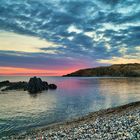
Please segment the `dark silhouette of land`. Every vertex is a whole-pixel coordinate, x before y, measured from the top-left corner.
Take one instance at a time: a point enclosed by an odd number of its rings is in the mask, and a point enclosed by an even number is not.
[[[41,92],[45,90],[51,89],[55,89],[58,87],[54,84],[48,84],[48,82],[44,81],[41,80],[41,78],[33,77],[31,78],[30,78],[29,82],[20,81],[18,82],[11,82],[7,80],[8,81],[4,81],[0,82],[0,91],[4,91],[15,90],[21,90],[28,91],[30,93],[36,93]],[[1,89],[2,88],[4,89]]]
[[[76,76],[78,77],[82,77],[86,76],[93,77],[107,76],[118,77],[140,77],[140,64],[138,63],[131,63],[127,64],[116,64],[109,66],[105,66],[93,68],[83,69],[77,71],[63,76],[72,77]]]

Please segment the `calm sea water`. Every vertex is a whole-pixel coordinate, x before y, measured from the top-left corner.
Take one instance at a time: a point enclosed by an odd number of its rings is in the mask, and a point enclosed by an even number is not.
[[[53,83],[57,84],[58,88],[57,90],[49,90],[33,96],[24,91],[14,91],[6,92],[6,94],[0,94],[0,137],[5,136],[24,131],[37,126],[42,126],[66,120],[70,120],[71,118],[75,118],[79,116],[82,116],[91,112],[111,107],[117,106],[135,101],[140,101],[140,78],[94,78],[84,77],[80,78],[78,77],[74,78],[66,77],[40,77],[44,80],[48,81],[49,83]],[[30,77],[0,77],[0,81],[6,80],[8,79],[12,81],[28,81]]]

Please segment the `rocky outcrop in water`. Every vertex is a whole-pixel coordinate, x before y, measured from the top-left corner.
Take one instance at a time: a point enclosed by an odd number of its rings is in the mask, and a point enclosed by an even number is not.
[[[54,84],[50,84],[48,85],[49,89],[56,89],[58,87]]]
[[[27,86],[27,82],[23,82],[19,81],[21,82],[9,82],[8,86],[7,86],[3,89],[2,90],[2,91],[15,90],[22,90],[20,89],[26,90]]]
[[[48,84],[48,82],[44,81],[41,80],[41,78],[33,77],[31,78],[30,78],[29,82],[20,82],[22,81],[18,82],[14,82],[4,81],[0,82],[0,88],[4,87],[1,91],[16,90],[24,90],[29,92],[30,93],[36,93],[41,92],[45,90],[51,89],[55,89],[58,87],[54,84]]]
[[[11,83],[7,80],[8,81],[4,81],[0,82],[0,88],[5,86],[9,86],[10,84]]]
[[[35,93],[40,92],[44,90],[48,90],[48,84],[47,83],[42,81],[41,78],[33,77],[34,78],[30,78],[30,79],[27,86],[27,90],[31,93]]]

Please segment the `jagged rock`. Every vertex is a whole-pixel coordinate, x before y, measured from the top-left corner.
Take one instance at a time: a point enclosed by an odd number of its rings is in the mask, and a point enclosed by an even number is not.
[[[31,77],[28,83],[27,90],[31,93],[35,93],[40,92],[44,90],[47,90],[48,88],[48,83],[47,82],[43,82],[40,78],[34,77],[32,79]]]
[[[54,84],[49,84],[49,89],[56,89],[58,87]]]
[[[29,92],[30,93],[36,93],[40,92],[44,90],[52,89],[56,89],[58,87],[54,84],[49,84],[45,81],[42,81],[41,78],[33,77],[31,78],[30,78],[29,82],[12,82],[6,81],[0,82],[0,88],[3,87],[5,88],[0,90],[3,90],[1,91],[14,90],[24,90]]]

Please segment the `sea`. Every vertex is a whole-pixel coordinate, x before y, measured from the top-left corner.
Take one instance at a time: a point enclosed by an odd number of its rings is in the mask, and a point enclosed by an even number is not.
[[[16,134],[27,131],[34,128],[46,126],[52,124],[69,120],[89,114],[90,112],[94,112],[100,110],[122,105],[136,101],[140,101],[140,78],[132,78],[122,77],[124,78],[116,77],[41,77],[41,79],[48,82],[48,83],[52,83],[56,84],[58,88],[54,90],[43,91],[42,93],[34,94],[30,94],[26,91],[17,90],[9,91],[4,92],[0,91],[0,138],[6,136]],[[23,76],[1,76],[0,81],[8,80],[13,81],[28,81],[31,77]]]

